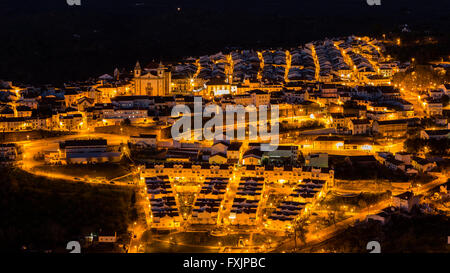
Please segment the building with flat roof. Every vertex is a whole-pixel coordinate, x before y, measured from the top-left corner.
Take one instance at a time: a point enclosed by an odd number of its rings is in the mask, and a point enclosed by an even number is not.
[[[116,162],[120,161],[121,157],[121,152],[109,152],[107,149],[108,147],[106,139],[75,139],[73,140],[67,140],[60,143],[59,147],[59,151],[61,163],[66,164],[90,164],[99,163]]]

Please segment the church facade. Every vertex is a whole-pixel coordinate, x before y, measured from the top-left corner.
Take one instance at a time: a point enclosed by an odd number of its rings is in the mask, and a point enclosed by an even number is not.
[[[161,64],[155,69],[144,69],[143,71],[138,61],[134,69],[134,80],[135,95],[160,96],[168,96],[171,92],[171,72],[165,67]]]

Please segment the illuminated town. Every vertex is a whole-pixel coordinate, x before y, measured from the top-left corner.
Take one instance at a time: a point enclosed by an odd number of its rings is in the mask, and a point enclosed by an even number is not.
[[[177,62],[148,62],[138,61],[127,69],[111,68],[111,72],[83,82],[68,82],[62,87],[47,86],[37,87],[18,82],[0,81],[0,129],[2,136],[0,155],[2,166],[13,167],[30,175],[102,187],[122,188],[132,192],[135,206],[134,220],[129,222],[126,234],[116,230],[92,230],[80,235],[84,245],[113,244],[123,252],[133,253],[171,251],[236,253],[275,252],[324,252],[341,250],[322,247],[323,243],[358,223],[376,222],[386,225],[394,215],[409,214],[416,210],[429,214],[449,215],[448,160],[450,129],[448,121],[450,83],[443,80],[450,64],[443,61],[432,64],[431,73],[436,77],[423,79],[415,66],[415,59],[401,63],[386,52],[385,46],[403,46],[400,38],[378,38],[350,36],[314,41],[289,49],[236,50],[197,57],[187,57]],[[237,140],[215,135],[214,139],[185,138],[175,141],[170,129],[182,116],[173,114],[172,109],[175,105],[185,105],[193,110],[195,97],[202,97],[201,111],[209,105],[217,105],[224,110],[229,106],[278,106],[278,118],[269,122],[278,126],[276,149],[268,151],[260,148],[265,141],[261,136],[254,139]],[[247,136],[251,126],[244,122]]]

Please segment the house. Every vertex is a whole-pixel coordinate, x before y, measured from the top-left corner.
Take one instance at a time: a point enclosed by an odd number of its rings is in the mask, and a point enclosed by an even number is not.
[[[350,121],[353,120],[358,119],[358,116],[360,115],[353,113],[332,113],[331,115],[331,119],[333,127],[339,130],[349,128],[350,124]]]
[[[150,211],[151,228],[164,229],[171,229],[178,228],[180,225],[181,219],[179,211],[177,207],[174,191],[169,180],[169,176],[161,175],[154,177],[147,176],[143,173],[141,173],[140,178],[145,184],[145,189],[148,196]]]
[[[214,154],[209,157],[209,163],[212,164],[226,164],[228,160],[227,158],[227,154],[219,152]]]
[[[131,136],[129,142],[134,145],[142,147],[150,147],[155,148],[157,144],[157,135],[153,134],[141,134],[138,136]]]
[[[16,107],[17,117],[31,117],[32,115],[32,109],[30,107],[21,105]]]
[[[32,109],[37,109],[39,104],[36,98],[28,98],[24,97],[26,98],[22,98],[17,101],[16,102],[17,105],[20,105],[30,107]]]
[[[191,223],[193,224],[214,225],[218,223],[219,219],[219,212],[220,208],[221,200],[217,199],[208,199],[198,198],[195,202],[192,210],[192,214],[190,220]]]
[[[59,126],[61,130],[74,131],[78,130],[82,130],[86,125],[84,121],[83,115],[80,113],[77,113],[73,114],[60,114],[59,117]]]
[[[420,196],[416,196],[413,192],[405,192],[403,193],[392,197],[392,202],[393,206],[401,210],[405,211],[410,212],[411,210],[414,206],[419,204],[420,200]]]
[[[438,116],[433,116],[432,118],[434,123],[438,126],[448,127],[447,117],[442,115],[436,115]],[[449,111],[447,110],[445,110],[445,113]]]
[[[338,97],[337,90],[338,92],[337,85],[333,84],[323,84],[321,88],[321,96],[327,98],[331,98],[329,97],[336,98]]]
[[[441,101],[430,98],[424,101],[423,104],[426,113],[431,116],[439,116],[443,114],[443,106]]]
[[[420,133],[420,137],[423,139],[435,139],[439,140],[440,139],[450,139],[450,129],[444,129],[440,130],[422,130]]]
[[[232,94],[236,94],[237,92],[237,86],[228,82],[228,81],[223,78],[212,78],[206,83],[206,87],[207,95],[212,96],[218,96]]]
[[[314,140],[313,144],[313,148],[316,150],[328,150],[326,151],[333,150],[343,150],[344,148],[344,139],[336,136],[319,136]]]
[[[133,108],[137,108],[148,109],[152,101],[152,97],[145,95],[136,95],[132,96],[117,96],[111,99],[111,103],[115,108],[124,109]]]
[[[385,165],[385,163],[387,159],[388,158],[392,156],[393,156],[393,154],[389,152],[376,152],[374,156],[378,162],[384,165]]]
[[[32,129],[32,123],[29,118],[19,117],[14,117],[10,118],[0,118],[0,131],[3,132],[26,131]]]
[[[416,169],[420,172],[427,172],[433,169],[438,166],[437,165],[436,162],[432,162],[426,159],[418,157],[413,157],[411,163],[415,169]]]
[[[297,202],[291,201],[283,201],[273,212],[268,218],[266,223],[263,225],[267,229],[277,231],[288,231],[292,230],[293,226],[293,221],[299,216],[306,211],[306,203]]]
[[[219,212],[222,207],[223,209],[224,197],[228,190],[228,179],[224,178],[211,177],[207,177],[200,191],[194,204],[191,217],[190,222],[194,224],[218,224],[219,218]]]
[[[406,135],[407,130],[408,126],[407,120],[401,119],[397,120],[393,120],[375,121],[373,123],[373,132],[378,134],[384,137],[401,137],[405,135]]]
[[[113,111],[104,112],[103,115],[103,119],[115,123],[119,123],[124,120],[126,119],[130,120],[131,123],[144,123],[148,121],[149,121],[148,113],[148,109],[146,108],[123,108],[119,109],[113,109]]]
[[[98,242],[101,243],[115,243],[117,240],[117,233],[115,232],[113,236],[101,235],[98,236]]]
[[[203,163],[193,164],[189,162],[167,162],[158,164],[150,163],[146,164],[145,170],[143,172],[147,176],[163,175],[174,176],[182,180],[193,181],[198,181],[198,179],[204,179],[209,177],[220,178],[224,178],[229,179],[233,172],[233,165],[225,164],[219,165],[215,165],[207,163]]]
[[[277,162],[286,160],[291,163],[297,160],[298,154],[298,146],[278,146],[276,150],[272,151],[268,151],[263,153],[263,160],[266,159],[270,162],[276,161]]]
[[[327,181],[322,179],[314,178],[306,178],[301,180],[293,189],[292,193],[288,196],[287,200],[296,202],[307,203],[313,203],[319,199],[317,198],[323,197],[327,190]]]
[[[158,229],[175,229],[180,227],[181,219],[180,214],[176,205],[176,201],[174,196],[166,196],[159,198],[155,198],[154,196],[150,196],[150,200],[151,218],[151,222],[150,227]]]
[[[56,110],[59,112],[65,112],[63,111],[67,108],[66,105],[65,100],[59,96],[51,95],[49,96],[41,97],[39,101],[39,104],[38,109],[43,109],[41,108],[48,109]]]
[[[353,138],[349,138],[345,140],[344,141],[344,150],[348,150],[361,151],[369,152],[373,151],[373,150],[375,143],[369,139]]]
[[[217,153],[220,153],[227,154],[227,150],[229,145],[230,145],[228,142],[224,141],[216,141],[211,147],[211,155],[213,155]]]
[[[76,104],[78,111],[82,111],[82,112],[86,111],[87,108],[90,108],[94,106],[95,104],[95,99],[84,97],[82,97],[76,101]]]
[[[243,164],[246,165],[260,165],[261,163],[263,152],[258,149],[252,149],[247,151],[246,151],[243,156]]]
[[[253,225],[257,224],[258,218],[258,214],[261,197],[261,195],[264,190],[264,178],[260,178],[242,177],[237,190],[230,213],[228,220],[232,225]]]
[[[250,95],[252,99],[252,104],[256,106],[257,107],[261,105],[269,105],[270,103],[270,93],[260,90],[253,90],[248,92]]]
[[[435,100],[441,99],[443,95],[444,96],[445,95],[445,91],[442,89],[432,89],[434,90],[429,90],[428,93],[430,97],[431,98]]]
[[[398,69],[396,64],[394,63],[389,63],[383,62],[385,63],[380,63],[380,74],[384,77],[392,77],[396,69]]]
[[[403,162],[406,164],[411,164],[412,154],[404,152],[400,152],[395,154],[395,159]]]
[[[65,105],[68,107],[72,106],[81,96],[79,90],[75,89],[66,89],[68,90],[64,90],[64,95]]]
[[[258,220],[259,201],[260,200],[254,200],[243,198],[234,198],[232,206],[230,212],[228,221],[229,220],[230,224],[235,225],[256,225]]]
[[[175,149],[168,149],[167,153],[166,154],[166,161],[171,162],[187,162],[194,161],[198,158],[199,154],[198,150],[194,150],[177,148]]]
[[[4,163],[13,162],[20,159],[21,157],[21,151],[19,147],[16,144],[12,143],[5,143],[1,144],[0,142],[0,163]]]
[[[235,197],[240,198],[244,198],[252,200],[260,200],[262,192],[264,192],[264,178],[262,177],[241,177]]]
[[[367,221],[375,221],[379,222],[383,225],[387,223],[389,221],[390,217],[391,216],[387,213],[383,211],[377,214],[367,215],[366,220]]]
[[[344,114],[340,113],[332,113],[331,115],[331,119],[333,127],[336,128],[346,128],[347,126],[346,120]]]
[[[349,123],[349,128],[352,132],[353,135],[360,135],[367,134],[369,133],[371,128],[371,124],[369,120],[367,119],[351,119]]]
[[[385,161],[385,165],[389,168],[393,170],[395,170],[400,169],[405,170],[405,163],[402,161],[398,160],[393,157],[388,157]]]
[[[238,142],[233,142],[228,146],[227,153],[227,158],[229,163],[238,163],[240,160],[242,156],[242,151],[243,147],[242,143]]]
[[[309,94],[307,90],[301,90],[297,91],[294,91],[286,92],[286,96],[289,100],[290,101],[302,101],[309,100]]]
[[[174,196],[174,192],[173,190],[168,176],[148,177],[143,177],[142,175],[141,179],[145,184],[145,189],[150,198],[161,198],[167,196]]]
[[[0,118],[14,118],[15,116],[14,110],[8,107],[4,107],[4,108],[0,110]]]
[[[248,94],[242,94],[240,95],[235,95],[233,98],[235,104],[238,105],[247,106],[252,104],[252,97]]]

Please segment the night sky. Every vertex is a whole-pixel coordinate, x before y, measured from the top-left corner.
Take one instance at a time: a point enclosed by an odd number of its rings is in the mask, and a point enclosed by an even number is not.
[[[412,30],[433,34],[444,33],[450,29],[450,0],[381,0],[381,6],[369,6],[365,0],[309,0],[303,1],[245,0],[174,0],[81,0],[81,7],[69,7],[65,0],[9,0],[0,2],[0,25],[2,36],[0,44],[0,79],[34,83],[53,83],[86,78],[112,72],[115,67],[130,68],[138,58],[143,63],[162,60],[171,61],[184,56],[195,56],[238,48],[293,47],[312,40],[355,34],[360,35],[378,35],[382,33],[399,32],[401,24],[409,24]]]

